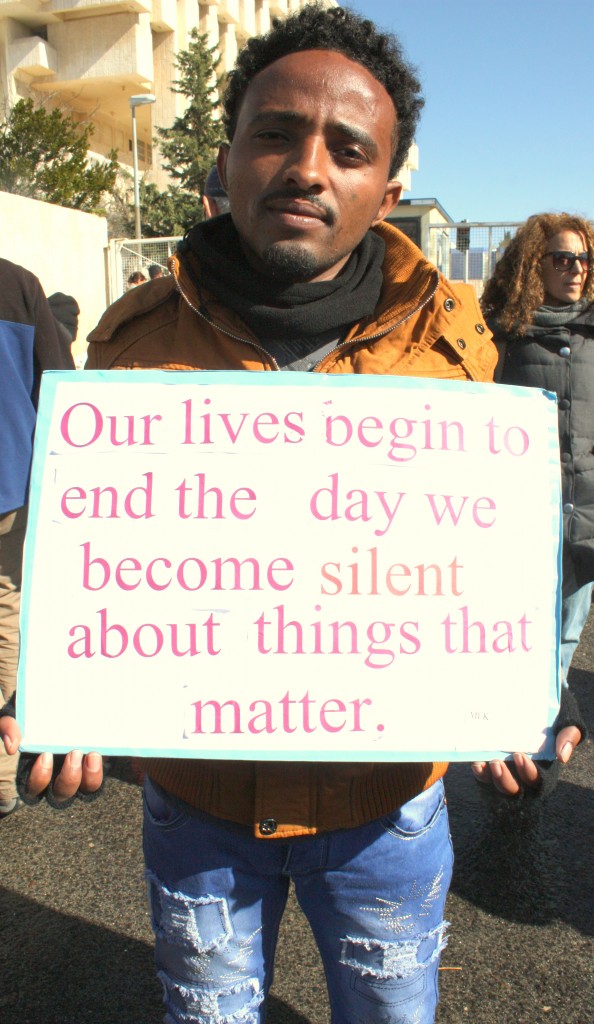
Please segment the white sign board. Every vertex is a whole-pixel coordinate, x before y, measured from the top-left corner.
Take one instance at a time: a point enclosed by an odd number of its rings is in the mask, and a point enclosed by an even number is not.
[[[75,747],[119,754],[256,759],[372,760],[467,759],[550,751],[550,727],[558,709],[558,648],[559,472],[555,397],[532,389],[391,377],[273,373],[93,372],[45,374],[38,418],[25,563],[18,709],[27,749],[65,751]]]

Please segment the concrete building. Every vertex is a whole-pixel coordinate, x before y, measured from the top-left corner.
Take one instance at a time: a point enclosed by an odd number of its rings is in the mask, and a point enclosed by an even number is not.
[[[217,47],[221,57],[219,72],[223,73],[233,65],[238,51],[248,37],[268,31],[272,17],[285,15],[302,6],[306,0],[212,0],[208,4],[192,0],[0,0],[0,113],[5,115],[18,99],[29,97],[65,109],[81,120],[90,120],[95,128],[92,156],[104,156],[112,149],[117,149],[121,163],[132,166],[132,132],[129,96],[153,92],[157,102],[136,109],[139,171],[160,188],[166,188],[167,180],[154,149],[155,126],[168,127],[183,111],[184,99],[169,88],[176,77],[175,60],[177,52],[187,48],[192,28],[208,35],[209,45]],[[404,187],[410,189],[410,171],[417,168],[417,146],[413,146],[401,177]],[[327,0],[328,6],[334,6],[337,0]]]
[[[431,228],[437,225],[447,225],[453,223],[452,219],[436,198],[421,198],[417,199],[401,199],[397,207],[390,213],[386,219],[402,231],[434,262],[438,265],[439,254],[431,252],[432,246],[430,236]],[[416,151],[416,146],[412,148]]]

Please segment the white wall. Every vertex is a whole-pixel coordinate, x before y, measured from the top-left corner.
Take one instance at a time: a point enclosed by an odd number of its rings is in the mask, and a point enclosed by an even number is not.
[[[57,291],[73,295],[80,306],[79,330],[73,353],[77,360],[84,358],[87,336],[107,306],[106,271],[107,224],[102,217],[6,193],[0,191],[0,256],[24,267],[37,275],[47,296]]]

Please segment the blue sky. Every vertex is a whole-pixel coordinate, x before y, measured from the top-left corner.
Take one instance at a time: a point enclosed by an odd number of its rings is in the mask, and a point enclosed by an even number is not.
[[[485,221],[516,221],[543,210],[568,210],[594,219],[594,0],[568,4],[560,0],[352,0],[350,6],[385,29],[397,33],[407,56],[419,70],[426,102],[417,136],[420,171],[413,173],[412,190],[405,198],[436,197],[452,218]]]

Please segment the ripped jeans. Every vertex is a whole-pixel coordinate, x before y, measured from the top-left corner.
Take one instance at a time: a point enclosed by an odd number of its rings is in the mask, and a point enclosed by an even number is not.
[[[432,1024],[437,1003],[438,961],[445,942],[444,906],[452,870],[452,853],[442,781],[391,814],[362,826],[289,841],[255,839],[250,829],[205,815],[188,815],[171,804],[159,787],[146,779],[144,846],[153,927],[156,935],[156,961],[166,1007],[165,1024],[264,1024],[279,926],[292,878],[300,905],[312,929],[325,967],[333,1024]]]

